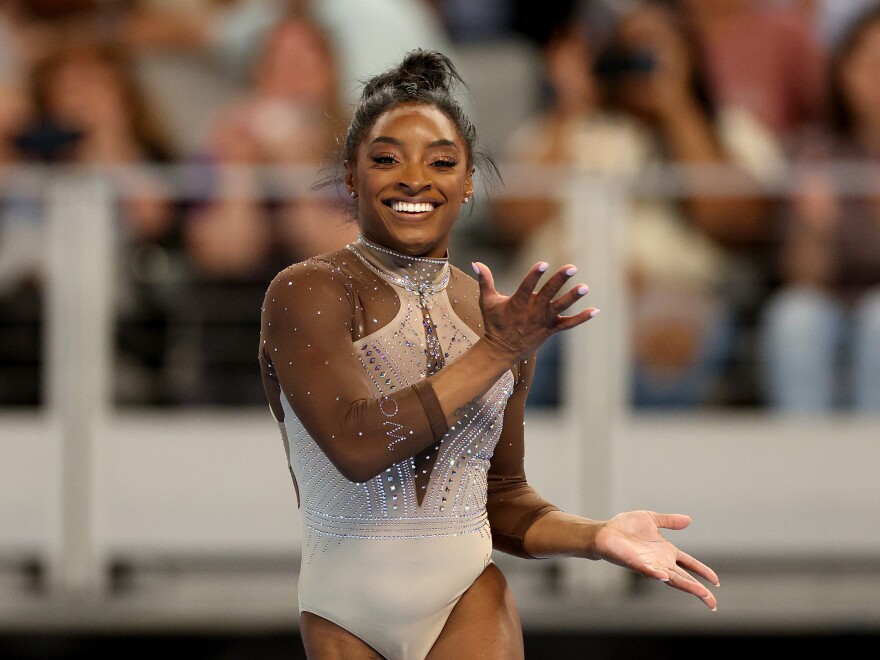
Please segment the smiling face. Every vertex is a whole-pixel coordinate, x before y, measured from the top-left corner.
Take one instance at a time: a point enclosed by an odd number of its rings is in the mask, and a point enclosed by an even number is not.
[[[356,162],[346,162],[346,186],[358,196],[358,220],[361,232],[367,239],[401,253],[413,256],[445,257],[450,233],[459,213],[462,202],[473,194],[472,170],[466,148],[452,121],[439,109],[424,104],[413,103],[397,106],[380,116],[358,146]]]

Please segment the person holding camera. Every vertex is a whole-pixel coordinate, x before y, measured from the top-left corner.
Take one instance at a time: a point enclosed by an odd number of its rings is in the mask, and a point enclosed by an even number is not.
[[[632,401],[638,407],[690,407],[715,403],[723,398],[723,372],[732,355],[734,314],[744,282],[753,281],[751,250],[770,236],[769,207],[761,185],[776,175],[785,160],[775,138],[748,114],[715,103],[704,72],[699,47],[687,23],[662,3],[646,1],[620,15],[608,42],[598,47],[578,23],[561,28],[545,49],[546,76],[552,91],[550,104],[519,128],[507,145],[507,159],[521,164],[523,181],[531,180],[549,164],[618,179],[630,192],[624,250],[626,276],[631,296],[633,328]],[[562,219],[560,197],[547,185],[547,193],[497,203],[493,217],[496,229],[507,237],[523,264],[549,249],[562,261],[570,260],[571,241]],[[723,170],[726,183],[737,188],[741,196],[703,194],[698,186],[706,172]],[[545,345],[543,364],[539,359],[537,381],[553,388],[558,374],[545,375],[542,369],[553,368],[553,355]],[[683,178],[671,179],[672,172],[683,174]],[[745,289],[743,300],[754,294]],[[541,401],[539,388],[532,395]]]

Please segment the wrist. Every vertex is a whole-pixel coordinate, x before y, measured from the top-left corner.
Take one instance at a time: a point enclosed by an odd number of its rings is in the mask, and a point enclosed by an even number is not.
[[[552,511],[538,519],[528,530],[523,540],[523,546],[527,553],[536,558],[565,557],[574,557],[595,560],[603,559],[596,551],[596,537],[605,525],[605,521],[596,521],[562,511]]]
[[[482,345],[483,349],[489,358],[505,369],[512,367],[520,359],[520,351],[510,343],[500,337],[487,333],[478,341],[477,345]]]

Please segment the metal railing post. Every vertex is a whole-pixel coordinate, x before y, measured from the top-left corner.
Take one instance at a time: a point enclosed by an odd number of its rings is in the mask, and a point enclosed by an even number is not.
[[[576,308],[599,307],[601,313],[584,326],[564,334],[566,362],[563,371],[563,413],[573,438],[577,473],[574,499],[579,507],[576,512],[591,518],[604,519],[614,514],[614,434],[625,404],[627,352],[627,304],[623,263],[623,252],[627,199],[625,190],[619,182],[576,173],[565,187],[564,209],[566,224],[579,272],[573,281],[584,281],[591,287],[587,298]],[[622,593],[628,577],[628,572],[604,562],[578,561],[567,562],[566,579],[570,586],[605,595]]]
[[[95,547],[95,444],[99,429],[108,411],[109,372],[112,346],[111,293],[114,249],[113,238],[113,195],[108,182],[95,174],[61,172],[50,175],[46,180],[49,245],[49,271],[47,291],[47,402],[62,439],[61,542],[56,566],[50,566],[50,579],[55,587],[79,591],[99,591],[102,586],[102,571]]]

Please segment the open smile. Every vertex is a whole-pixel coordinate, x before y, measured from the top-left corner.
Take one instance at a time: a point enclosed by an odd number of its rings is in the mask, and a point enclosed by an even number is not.
[[[432,212],[439,206],[439,202],[427,201],[409,202],[400,200],[388,200],[384,204],[397,213],[409,216],[417,216]]]

